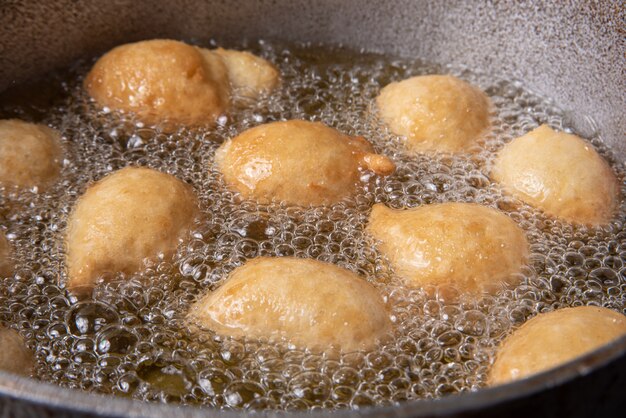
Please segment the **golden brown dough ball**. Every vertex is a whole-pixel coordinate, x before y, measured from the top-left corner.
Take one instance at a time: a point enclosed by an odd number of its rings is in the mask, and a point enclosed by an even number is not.
[[[489,376],[489,385],[496,385],[523,378],[558,366],[594,350],[626,334],[626,316],[605,308],[586,306],[584,307],[567,308],[538,315],[527,322],[509,336],[500,346],[494,363],[491,368]]]
[[[169,40],[150,40],[118,46],[101,57],[95,64],[85,80],[85,87],[92,98],[101,106],[116,110],[135,113],[141,121],[150,124],[166,122],[176,125],[190,125],[211,124],[228,106],[230,92],[228,86],[227,71],[219,59],[211,63],[206,62],[201,52],[196,48],[181,42]]]
[[[141,121],[148,124],[162,124],[166,128],[182,125],[189,126],[212,124],[218,116],[227,111],[230,103],[231,86],[246,95],[254,97],[275,87],[279,81],[279,73],[269,62],[246,52],[232,51],[220,49],[213,51],[188,45],[182,42],[170,40],[149,40],[116,47],[101,57],[92,68],[85,81],[85,87],[92,98],[101,106],[136,114]]]
[[[34,356],[26,346],[22,338],[17,331],[8,328],[0,327],[0,369],[6,371],[17,374],[26,375],[30,375],[34,366]]]
[[[464,293],[476,293],[493,291],[503,282],[509,282],[513,274],[518,273],[529,253],[528,244],[523,230],[511,219],[497,210],[476,204],[462,203],[429,204],[410,210],[393,210],[381,204],[374,205],[366,230],[376,239],[380,241],[378,245],[382,253],[387,256],[397,272],[409,286],[418,287],[428,285],[452,285]]]
[[[60,144],[60,134],[55,130],[42,125],[34,124],[15,119],[0,120],[0,185],[15,186],[22,188],[29,188],[36,187],[40,189],[44,188],[52,183],[57,179],[61,169],[62,151]]]
[[[278,86],[280,79],[278,70],[270,63],[266,60],[245,51],[228,50],[221,48],[208,52],[218,55],[223,61],[228,71],[228,75],[231,85],[237,94],[249,97],[254,98],[271,91]]]
[[[387,157],[375,154],[372,147],[364,138],[347,136],[321,123],[310,122],[299,120],[292,120],[261,125],[247,130],[236,137],[225,142],[217,151],[215,160],[227,183],[246,198],[253,198],[261,202],[268,202],[274,200],[302,206],[331,204],[355,193],[360,180],[361,169],[369,169],[378,174],[389,175],[396,167]]]
[[[173,176],[149,169],[134,167],[120,170],[106,177],[88,188],[76,204],[69,218],[66,241],[67,249],[68,288],[79,291],[90,289],[98,277],[106,273],[121,272],[129,275],[140,269],[145,259],[153,259],[160,255],[170,258],[192,225],[197,207],[197,201],[190,187]]]
[[[381,296],[373,286],[353,273],[334,265],[313,260],[287,257],[274,258],[260,257],[252,260],[233,271],[222,285],[215,291],[207,294],[192,306],[189,317],[192,322],[226,336],[260,338],[264,337],[274,341],[282,338],[298,346],[325,352],[333,345],[345,352],[372,348],[391,331],[391,324]]]
[[[453,153],[466,151],[474,146],[490,125],[489,117],[490,101],[482,91],[455,77],[446,75],[415,76],[399,82],[392,83],[383,88],[376,100],[380,118],[394,134],[406,137],[408,149],[418,152],[435,151]]]
[[[620,194],[618,180],[610,167],[597,153],[589,143],[574,135],[555,131],[544,124],[529,133],[510,142],[500,151],[496,159],[491,173],[493,178],[503,186],[505,190],[521,200],[546,212],[569,222],[592,225],[608,223],[619,206]]]
[[[10,246],[3,233],[0,230],[0,277],[4,277],[12,275],[13,270],[13,263],[11,259],[11,255]]]

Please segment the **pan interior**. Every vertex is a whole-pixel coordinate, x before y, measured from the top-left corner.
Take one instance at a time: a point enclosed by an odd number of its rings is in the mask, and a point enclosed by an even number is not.
[[[0,198],[0,220],[15,247],[19,263],[16,277],[3,280],[0,298],[0,318],[21,329],[38,358],[36,378],[68,387],[147,400],[240,409],[338,409],[391,404],[408,400],[435,398],[482,388],[495,348],[505,335],[535,313],[587,303],[624,311],[624,253],[626,249],[626,230],[619,220],[596,230],[564,224],[503,194],[488,178],[490,161],[503,144],[544,123],[558,129],[572,131],[588,139],[623,177],[624,167],[602,138],[602,131],[591,118],[580,118],[519,83],[470,69],[339,48],[261,41],[236,45],[264,56],[279,67],[285,80],[277,93],[255,104],[237,98],[237,108],[213,131],[185,129],[169,134],[142,125],[128,116],[99,111],[85,95],[80,83],[94,60],[84,59],[33,84],[9,89],[0,97],[0,117],[19,117],[60,128],[67,157],[60,182],[46,193],[6,192]],[[374,284],[385,297],[396,328],[394,341],[371,353],[352,353],[336,357],[313,354],[285,344],[223,338],[211,334],[193,335],[182,320],[193,299],[205,290],[216,288],[228,272],[254,256],[285,256],[313,257],[351,269]],[[90,182],[126,165],[144,165],[176,175],[193,186],[201,201],[202,213],[191,239],[173,258],[148,266],[144,272],[115,284],[101,284],[90,299],[76,300],[57,284],[65,280],[63,235],[69,211]],[[447,201],[477,202],[504,211],[526,231],[533,252],[520,284],[476,301],[463,298],[446,302],[433,289],[407,290],[363,231],[372,204],[381,202],[397,209]],[[365,176],[363,189],[356,197],[327,208],[295,208],[278,204],[262,205],[240,199],[225,187],[213,163],[214,150],[226,139],[260,123],[297,118],[321,121],[349,134],[366,136],[379,151],[393,157],[399,169],[386,179]],[[494,103],[493,132],[475,156],[415,156],[405,151],[401,141],[377,122],[372,102],[383,85],[417,74],[452,73],[483,89]],[[616,220],[626,216],[624,203]]]

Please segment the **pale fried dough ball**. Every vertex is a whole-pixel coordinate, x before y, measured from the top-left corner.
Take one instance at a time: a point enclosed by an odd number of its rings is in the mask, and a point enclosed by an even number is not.
[[[391,324],[381,296],[373,286],[350,271],[334,265],[313,260],[287,257],[273,258],[261,257],[250,261],[233,271],[222,285],[215,291],[208,293],[192,306],[189,316],[190,321],[222,335],[238,337],[267,338],[274,341],[282,338],[298,346],[318,351],[326,351],[332,346],[346,352],[362,349],[371,349],[391,331]]]
[[[192,225],[197,210],[197,200],[189,186],[172,176],[151,169],[134,167],[120,170],[108,176],[91,186],[77,202],[69,218],[66,241],[67,249],[68,288],[79,291],[90,289],[98,277],[106,273],[117,273],[132,274],[141,268],[145,259],[155,259],[159,254],[167,258],[171,256]]]
[[[23,339],[15,330],[7,328],[0,327],[0,369],[9,372],[24,375],[30,375],[34,366],[34,357],[32,353],[26,346]]]
[[[236,137],[225,142],[218,150],[215,158],[218,166],[228,184],[247,198],[253,198],[262,202],[275,200],[303,206],[331,204],[355,193],[361,174],[360,169],[369,169],[379,174],[388,175],[396,168],[387,157],[375,154],[373,148],[364,138],[347,136],[323,124],[298,120],[292,120],[261,125],[247,130]]]
[[[619,183],[612,169],[598,154],[591,145],[575,135],[555,131],[545,124],[529,133],[510,142],[500,151],[495,161],[491,174],[508,192],[521,200],[546,212],[569,222],[592,225],[608,223],[618,209],[620,197]]]
[[[89,94],[100,106],[133,113],[143,122],[149,124],[161,124],[166,128],[182,125],[189,126],[212,124],[218,116],[229,109],[232,87],[253,98],[274,88],[279,82],[279,72],[267,61],[249,53],[219,49],[209,50],[188,45],[182,42],[170,40],[149,40],[116,47],[101,57],[95,64],[85,80],[85,86]]]
[[[451,285],[465,293],[474,294],[496,290],[502,283],[511,282],[528,256],[529,250],[524,231],[511,219],[497,210],[476,204],[462,203],[444,203],[427,205],[407,210],[393,210],[381,204],[374,205],[366,230],[379,242],[379,248],[388,258],[397,272],[409,286],[420,287],[427,285]]]
[[[11,259],[11,255],[10,246],[3,233],[0,230],[0,277],[4,277],[12,275],[13,270],[13,263]]]
[[[228,74],[231,85],[238,94],[254,98],[271,91],[279,84],[280,80],[279,72],[273,65],[266,60],[245,51],[226,50],[226,49],[219,48],[213,51],[209,51],[221,57],[228,70]]]
[[[491,368],[488,381],[491,386],[523,378],[558,366],[594,350],[626,334],[626,316],[606,308],[586,306],[561,309],[548,313],[540,314],[527,322],[509,336],[500,346],[494,363]]]
[[[0,185],[15,186],[22,188],[30,188],[35,187],[42,189],[54,182],[58,177],[61,169],[62,151],[59,140],[61,135],[55,130],[42,125],[34,124],[15,119],[0,120]]]
[[[490,101],[482,91],[455,77],[446,75],[415,76],[399,82],[392,83],[383,88],[376,101],[380,117],[393,133],[406,137],[406,143],[409,149],[418,152],[435,151],[453,153],[466,151],[473,147],[489,127]]]

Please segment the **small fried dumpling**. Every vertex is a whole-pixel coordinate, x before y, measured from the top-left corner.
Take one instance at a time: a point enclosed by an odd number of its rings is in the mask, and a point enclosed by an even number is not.
[[[54,182],[58,177],[61,169],[62,151],[60,143],[60,135],[57,131],[46,126],[30,123],[15,119],[0,120],[0,185],[28,188],[36,187],[42,189]]]
[[[529,253],[529,247],[523,230],[511,219],[497,210],[476,204],[464,203],[445,203],[428,205],[406,210],[393,210],[381,204],[374,205],[369,220],[367,231],[379,242],[378,246],[382,253],[387,256],[396,271],[410,287],[421,287],[427,285],[452,285],[462,292],[474,294],[496,290],[501,283],[510,283],[514,274],[519,272]]]
[[[13,271],[13,263],[11,259],[11,255],[10,246],[7,240],[2,232],[0,230],[0,277],[6,277],[11,275]]]
[[[528,133],[510,142],[500,151],[494,163],[491,176],[502,185],[505,190],[521,200],[546,212],[569,222],[591,225],[605,224],[611,220],[619,205],[620,198],[619,183],[612,169],[598,154],[591,145],[575,135],[555,131],[545,124]]]
[[[237,94],[254,98],[271,91],[278,86],[280,79],[278,70],[268,61],[250,53],[244,51],[228,50],[221,48],[207,52],[217,54],[223,61],[226,66],[231,85]]]
[[[261,257],[252,260],[234,270],[218,289],[207,294],[192,306],[189,316],[190,321],[222,335],[238,337],[267,338],[271,340],[285,339],[298,346],[318,351],[325,351],[334,346],[345,352],[372,348],[391,331],[391,324],[381,296],[371,284],[348,270],[320,261],[287,257],[274,258]]]
[[[173,124],[188,125],[210,124],[228,108],[230,93],[226,68],[220,59],[208,64],[199,49],[181,42],[169,40],[150,40],[118,46],[101,57],[95,64],[85,79],[85,87],[90,96],[101,106],[116,110],[135,113],[142,122],[149,124],[168,122]]]
[[[350,137],[321,123],[298,120],[291,120],[283,122],[275,122],[254,127],[227,141],[218,149],[215,160],[227,184],[247,198],[252,198],[264,203],[274,200],[302,206],[331,204],[355,193],[360,180],[362,169],[369,169],[378,174],[386,175],[394,172],[395,166],[391,160],[384,156],[375,154],[371,144],[361,137]]]
[[[231,86],[252,97],[271,90],[279,83],[278,71],[266,60],[245,52],[222,50],[208,50],[172,40],[149,40],[118,46],[101,57],[95,64],[85,80],[85,88],[92,98],[102,107],[134,113],[142,122],[153,125],[162,123],[165,128],[179,125],[190,126],[213,124],[217,117],[227,111],[231,100]]]
[[[531,319],[505,339],[498,349],[496,359],[491,368],[488,380],[491,386],[527,377],[556,367],[594,350],[626,334],[626,316],[606,308],[591,306],[582,307],[566,308],[547,313],[542,313]]]
[[[181,240],[185,237],[192,225],[197,209],[197,200],[191,188],[173,176],[147,168],[131,167],[117,171],[89,187],[76,204],[68,221],[66,242],[67,248],[66,264],[68,271],[68,288],[79,291],[91,289],[95,281],[105,273],[120,273],[131,274],[142,268],[145,259],[153,259],[161,255],[167,258],[172,256]]]
[[[17,331],[9,328],[0,327],[0,370],[6,371],[27,376],[31,374],[34,367],[34,357],[32,353],[26,346],[24,341]]]
[[[417,152],[442,152],[455,153],[467,151],[474,146],[489,127],[490,101],[484,93],[475,87],[455,77],[447,75],[428,75],[414,77],[398,82],[392,83],[383,88],[376,100],[380,118],[394,134],[406,137],[407,148]]]

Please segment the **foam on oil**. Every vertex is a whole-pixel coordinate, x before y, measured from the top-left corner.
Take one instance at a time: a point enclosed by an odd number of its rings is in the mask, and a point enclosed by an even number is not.
[[[48,124],[63,132],[66,155],[61,181],[46,193],[0,190],[0,225],[16,250],[17,274],[0,282],[0,321],[20,330],[37,356],[36,378],[69,387],[148,400],[208,405],[226,409],[337,409],[391,404],[412,399],[434,398],[481,388],[498,343],[514,328],[536,313],[568,306],[599,305],[626,312],[626,204],[612,223],[596,230],[563,224],[504,194],[488,177],[490,160],[505,143],[543,123],[584,135],[623,177],[624,169],[602,142],[598,128],[589,120],[573,120],[549,100],[533,94],[517,82],[502,80],[465,69],[442,67],[411,60],[334,49],[260,42],[247,47],[278,65],[284,81],[277,93],[254,104],[239,98],[237,109],[221,119],[216,129],[182,129],[170,135],[134,122],[132,118],[97,109],[85,96],[80,83],[93,61],[81,61],[60,75],[51,75],[39,86],[6,92],[0,101],[0,117],[18,117]],[[184,322],[185,313],[199,294],[216,288],[228,273],[249,259],[261,255],[311,257],[348,268],[374,284],[384,296],[395,325],[395,339],[374,352],[332,356],[313,354],[285,344],[225,338],[208,333],[192,335]],[[168,172],[193,185],[203,209],[190,240],[181,246],[174,259],[157,261],[135,276],[97,287],[92,298],[78,301],[57,284],[64,281],[64,231],[70,210],[89,183],[127,165],[142,165]],[[410,290],[401,287],[391,268],[363,232],[372,203],[381,202],[398,209],[446,201],[476,202],[503,210],[527,232],[532,254],[521,284],[475,301],[448,297],[447,303],[432,289]],[[360,195],[330,207],[304,209],[277,204],[261,205],[241,199],[226,189],[213,163],[214,152],[225,139],[261,123],[297,118],[320,121],[353,135],[363,135],[398,164],[397,173],[387,178],[366,178]],[[412,155],[377,120],[370,104],[384,85],[412,75],[450,72],[482,88],[494,103],[494,128],[481,152],[471,156]]]

